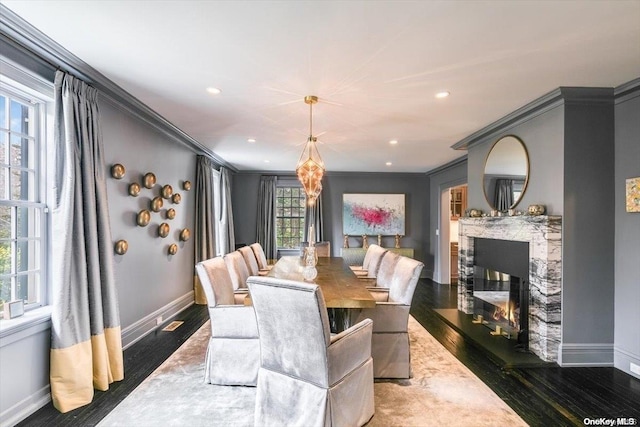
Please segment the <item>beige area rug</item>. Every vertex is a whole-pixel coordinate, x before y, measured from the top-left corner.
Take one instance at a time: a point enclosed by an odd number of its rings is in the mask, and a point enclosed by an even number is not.
[[[375,382],[375,415],[367,425],[372,427],[411,426],[526,426],[525,422],[487,386],[451,354],[414,319],[410,317],[409,324],[413,378],[406,380],[388,380]],[[210,332],[208,321],[168,359],[107,416],[100,422],[99,427],[116,426],[254,426],[253,409],[255,401],[255,388],[215,386],[203,383],[205,354]]]

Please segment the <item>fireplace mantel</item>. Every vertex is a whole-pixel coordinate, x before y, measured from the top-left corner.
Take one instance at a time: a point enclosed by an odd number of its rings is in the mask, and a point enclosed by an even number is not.
[[[460,218],[458,222],[459,230],[459,257],[458,272],[459,310],[472,314],[472,303],[466,287],[473,285],[474,267],[474,238],[483,238],[529,242],[529,349],[544,361],[557,362],[561,332],[562,251],[562,218],[558,216],[507,216],[499,217]]]

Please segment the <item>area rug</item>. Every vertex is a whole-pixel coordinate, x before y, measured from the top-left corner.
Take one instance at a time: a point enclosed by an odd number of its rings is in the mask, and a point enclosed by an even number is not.
[[[413,378],[406,380],[384,380],[375,382],[375,415],[366,426],[372,427],[407,426],[527,426],[525,422],[487,386],[451,354],[414,319],[410,317],[409,324]],[[114,426],[138,427],[155,426],[254,426],[253,412],[255,399],[255,388],[219,386],[204,383],[204,359],[211,328],[207,322],[105,418],[97,425],[101,427]]]

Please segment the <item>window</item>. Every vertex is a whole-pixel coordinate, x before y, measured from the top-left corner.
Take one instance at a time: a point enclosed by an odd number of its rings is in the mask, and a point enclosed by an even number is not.
[[[276,190],[276,226],[277,248],[282,249],[299,248],[300,242],[304,240],[305,220],[305,212],[306,200],[304,192],[300,187],[278,187]]]
[[[0,313],[4,308],[4,301],[23,300],[27,309],[38,307],[44,303],[46,299],[44,288],[46,271],[46,224],[44,143],[47,100],[39,98],[18,83],[7,78],[3,75],[0,84]]]

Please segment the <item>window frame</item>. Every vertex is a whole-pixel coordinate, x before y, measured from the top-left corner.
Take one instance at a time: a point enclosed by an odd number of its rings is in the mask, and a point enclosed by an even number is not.
[[[50,285],[50,251],[51,233],[49,207],[49,200],[51,200],[51,186],[47,185],[53,175],[48,159],[52,155],[54,90],[52,83],[7,61],[5,57],[0,57],[0,93],[8,98],[33,107],[34,130],[32,137],[34,150],[33,169],[19,166],[12,166],[10,156],[2,166],[7,172],[7,189],[2,189],[0,205],[12,209],[11,231],[8,240],[11,246],[12,267],[8,275],[11,279],[11,300],[16,300],[16,278],[35,273],[39,274],[39,279],[35,289],[28,291],[36,294],[32,302],[25,301],[25,312],[41,308],[50,304],[52,291]],[[4,191],[11,191],[11,170],[33,170],[35,191],[33,200],[16,200]],[[36,255],[39,264],[35,270],[18,271],[15,263],[18,242],[34,242],[39,242]],[[30,209],[37,218],[31,223],[39,231],[34,237],[30,231],[26,237],[17,237],[14,218],[17,210],[22,208]],[[9,122],[1,131],[7,135],[7,150],[11,152],[11,126]],[[11,106],[8,100],[6,106]]]
[[[304,239],[304,235],[306,220],[306,196],[302,187],[298,181],[286,180],[281,181],[279,180],[276,186],[275,204],[276,212],[275,219],[276,241],[278,251],[298,250],[300,244]],[[297,199],[302,199],[302,206],[298,207],[302,209],[302,215],[287,215],[279,215],[278,212],[280,206],[278,192],[280,190],[285,188],[294,189],[298,189],[300,193],[299,197],[294,198],[290,197],[288,198],[292,200]],[[289,247],[280,245],[281,239],[286,237],[280,235],[279,219],[301,219],[300,228],[299,226],[300,234],[298,241],[293,246]],[[283,211],[286,206],[282,206]],[[286,238],[291,239],[291,237]]]

